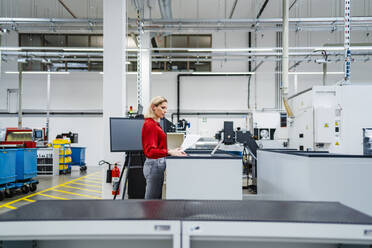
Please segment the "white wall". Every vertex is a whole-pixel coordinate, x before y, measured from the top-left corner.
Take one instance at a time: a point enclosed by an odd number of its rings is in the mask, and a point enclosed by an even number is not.
[[[86,162],[88,166],[96,166],[101,159],[103,159],[102,142],[103,142],[102,117],[92,116],[94,117],[83,117],[79,116],[75,117],[67,116],[50,117],[50,142],[55,138],[57,134],[65,133],[70,131],[79,134],[78,140],[78,144],[73,144],[73,146],[81,146],[86,147]],[[23,127],[34,128],[40,128],[45,127],[46,117],[44,116],[23,116]],[[0,116],[0,128],[11,127],[17,127],[17,117]]]
[[[102,75],[96,72],[88,73],[83,73],[78,72],[65,75],[51,75],[51,100],[50,111],[102,111]],[[50,121],[50,141],[54,140],[57,134],[68,132],[75,132],[79,134],[79,141],[78,146],[87,146],[86,161],[88,165],[97,165],[98,161],[103,158],[103,153],[101,146],[103,140],[102,117],[98,116],[51,116]],[[38,74],[23,74],[23,107],[24,111],[31,110],[46,110],[47,96],[47,92],[46,88],[47,82],[47,76]],[[2,74],[0,86],[0,110],[7,110],[7,89],[12,88],[18,88],[18,74]],[[45,127],[46,120],[46,116],[34,116],[24,115],[23,120],[23,127],[38,128]],[[8,115],[4,116],[0,115],[0,128],[13,127],[17,127],[17,117]]]

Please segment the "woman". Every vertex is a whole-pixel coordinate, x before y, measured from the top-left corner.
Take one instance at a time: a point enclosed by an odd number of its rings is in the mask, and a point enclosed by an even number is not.
[[[164,118],[164,116],[167,111],[167,101],[164,97],[158,96],[152,99],[147,112],[145,115],[145,121],[142,130],[142,144],[144,153],[146,157],[146,160],[144,164],[143,172],[146,179],[146,188],[145,199],[161,199],[162,193],[162,189],[164,178],[164,173],[166,166],[165,157],[169,155],[174,156],[186,156],[186,153],[179,148],[171,150],[167,150],[167,140],[166,135],[161,128],[159,123],[161,118]]]

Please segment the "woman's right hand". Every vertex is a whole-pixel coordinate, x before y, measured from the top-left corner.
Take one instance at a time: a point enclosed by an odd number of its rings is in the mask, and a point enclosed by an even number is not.
[[[172,149],[168,151],[168,154],[172,156],[187,156],[187,154],[180,148],[175,148],[177,149]]]

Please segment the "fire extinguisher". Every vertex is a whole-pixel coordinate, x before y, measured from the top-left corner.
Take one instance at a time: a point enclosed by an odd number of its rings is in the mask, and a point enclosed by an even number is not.
[[[120,187],[119,182],[120,174],[120,170],[117,163],[116,164],[115,162],[114,167],[112,170],[112,187],[113,185],[112,191],[112,195],[115,195],[115,192],[118,196],[120,193]],[[117,190],[117,194],[116,192]]]

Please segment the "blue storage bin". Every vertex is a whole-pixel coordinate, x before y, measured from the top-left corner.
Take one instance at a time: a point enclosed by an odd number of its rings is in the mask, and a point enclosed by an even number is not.
[[[0,150],[0,185],[15,182],[16,178],[16,149],[12,149],[14,150]]]
[[[85,165],[85,152],[86,148],[84,147],[71,147],[72,155],[71,153],[72,165]]]
[[[22,180],[29,179],[33,178],[37,176],[37,149],[31,148],[27,148],[23,149],[17,149],[16,162],[16,180]]]

